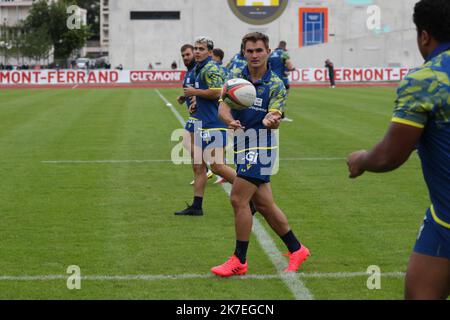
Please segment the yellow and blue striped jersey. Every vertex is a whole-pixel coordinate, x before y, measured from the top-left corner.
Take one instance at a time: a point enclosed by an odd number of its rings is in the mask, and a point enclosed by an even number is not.
[[[218,65],[213,61],[211,57],[208,57],[205,61],[198,63],[195,69],[195,88],[205,90],[210,89],[221,90],[224,84],[224,73],[220,69]],[[202,121],[202,128],[226,128],[225,124],[218,118],[218,108],[219,104],[218,100],[209,100],[197,96],[196,99],[197,105],[196,118]]]
[[[221,63],[216,62],[216,66],[217,65],[222,76],[224,80],[224,81],[229,78],[228,77],[229,72],[227,68]]]
[[[288,71],[286,67],[286,61],[290,59],[289,54],[281,48],[278,48],[274,50],[270,56],[269,61],[272,70],[278,77],[284,81],[287,81],[288,77]]]
[[[235,55],[227,65],[226,67],[230,74],[238,74],[242,72],[247,65],[247,62],[244,56],[240,53],[239,53]]]
[[[424,129],[418,146],[418,150],[421,160],[424,177],[428,187],[432,205],[431,210],[434,220],[439,224],[450,229],[450,42],[439,46],[432,54],[424,65],[410,72],[400,84],[397,94],[397,98],[392,121]]]

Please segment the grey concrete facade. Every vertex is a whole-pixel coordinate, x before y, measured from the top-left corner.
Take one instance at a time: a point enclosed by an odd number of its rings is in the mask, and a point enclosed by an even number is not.
[[[150,62],[158,69],[168,69],[174,60],[182,67],[182,62],[179,53],[180,46],[186,43],[192,43],[197,36],[208,35],[215,41],[215,45],[225,51],[225,61],[229,60],[238,50],[242,36],[248,32],[259,31],[267,33],[271,39],[271,47],[275,47],[281,39],[287,41],[290,54],[296,67],[322,67],[325,59],[330,58],[338,67],[377,67],[394,66],[411,67],[420,65],[423,61],[418,52],[416,44],[416,32],[412,20],[413,7],[417,0],[289,0],[286,10],[276,21],[265,25],[250,25],[238,19],[231,10],[226,0],[172,0],[168,1],[154,0],[109,0],[109,49],[110,59],[113,67],[121,64],[127,69],[146,69]],[[329,11],[328,43],[299,48],[299,9],[306,7],[326,7]],[[180,20],[130,20],[130,11],[180,11]],[[381,18],[381,32],[367,29],[367,21],[371,16],[367,11],[369,5],[376,5],[380,8]]]

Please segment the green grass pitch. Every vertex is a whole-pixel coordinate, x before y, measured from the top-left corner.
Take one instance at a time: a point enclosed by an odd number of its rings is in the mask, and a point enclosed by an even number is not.
[[[176,166],[170,162],[50,163],[44,161],[149,160],[168,160],[175,143],[170,141],[171,133],[181,125],[154,89],[120,89],[0,90],[0,299],[293,299],[294,295],[279,277],[268,255],[253,234],[249,250],[249,275],[262,275],[266,278],[222,279],[208,276],[210,267],[223,262],[234,250],[234,224],[231,206],[222,188],[209,182],[204,200],[205,217],[176,217],[173,213],[192,200],[192,171],[189,165]],[[294,231],[311,250],[313,256],[302,266],[300,279],[315,299],[403,299],[403,277],[382,277],[380,290],[370,290],[366,287],[367,276],[346,273],[365,272],[370,265],[378,265],[382,272],[404,272],[417,233],[429,201],[418,158],[415,154],[401,169],[384,175],[366,174],[354,182],[349,179],[344,158],[352,151],[370,147],[382,137],[390,121],[395,95],[395,88],[294,88],[289,96],[288,115],[295,122],[282,124],[280,135],[280,158],[280,172],[272,179],[275,199],[286,214]],[[169,275],[174,277],[120,280],[98,278],[81,280],[81,290],[69,290],[66,285],[66,268],[71,265],[79,265],[82,276]],[[178,89],[159,89],[185,119],[188,111],[176,103]],[[285,251],[281,241],[259,217],[281,252]],[[57,279],[44,278],[51,275],[60,275]]]

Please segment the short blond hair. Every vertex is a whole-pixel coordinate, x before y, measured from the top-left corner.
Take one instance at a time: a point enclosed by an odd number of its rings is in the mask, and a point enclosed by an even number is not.
[[[213,50],[214,48],[214,44],[213,40],[208,37],[204,36],[200,36],[202,37],[198,37],[195,41],[195,43],[203,44],[207,46],[208,50]]]

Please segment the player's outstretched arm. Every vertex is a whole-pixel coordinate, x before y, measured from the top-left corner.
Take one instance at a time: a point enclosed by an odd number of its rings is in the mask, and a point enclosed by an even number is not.
[[[220,98],[224,79],[223,78],[218,69],[214,71],[209,71],[204,74],[203,78],[208,88],[208,89],[185,88],[184,91],[185,95],[190,97],[193,96],[201,97],[201,98],[209,100],[217,100]],[[218,67],[213,67],[216,68]]]
[[[196,96],[209,100],[217,100],[220,98],[221,92],[221,88],[208,89],[204,89],[186,88],[185,91],[185,95],[189,97]]]
[[[244,129],[239,120],[235,120],[231,113],[231,109],[223,100],[219,100],[220,102],[218,112],[220,120],[221,120],[231,129]]]
[[[285,64],[286,65],[286,69],[289,71],[295,71],[295,67],[294,67],[292,62],[291,60],[287,60]]]
[[[361,175],[366,171],[373,172],[386,172],[395,170],[408,160],[409,156],[415,149],[424,129],[404,124],[396,123],[392,122],[388,131],[383,140],[376,145],[371,151],[365,151],[365,150],[354,152],[348,156],[347,162],[350,174],[350,178],[356,178]]]

